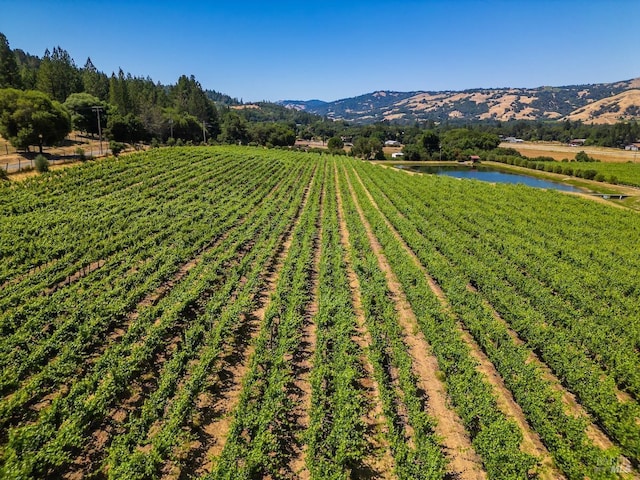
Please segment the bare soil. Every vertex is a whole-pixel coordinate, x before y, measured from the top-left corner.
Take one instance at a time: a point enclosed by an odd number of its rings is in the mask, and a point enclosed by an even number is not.
[[[77,281],[100,268],[103,267],[106,262],[104,259],[102,259],[83,267],[74,273],[68,276],[62,281],[52,287],[49,288],[44,291],[44,295],[49,295],[53,293],[59,289],[76,282]]]
[[[486,479],[486,474],[482,467],[482,462],[473,448],[459,416],[449,407],[446,396],[446,387],[438,377],[438,365],[429,345],[421,331],[416,318],[398,280],[387,261],[382,248],[365,217],[353,189],[350,184],[351,193],[361,220],[367,232],[372,250],[378,258],[380,267],[386,275],[389,288],[394,296],[400,324],[404,331],[404,339],[413,362],[413,369],[420,382],[420,387],[428,396],[427,409],[429,414],[438,420],[435,430],[442,440],[452,474],[461,479]],[[368,198],[377,210],[377,206],[365,186]],[[364,185],[356,173],[359,182]]]
[[[513,398],[496,369],[464,327],[459,325],[464,340],[470,346],[472,355],[480,362],[479,370],[485,374],[499,394],[498,399],[499,406],[504,413],[514,419],[523,432],[523,439],[522,450],[540,458],[543,468],[540,474],[540,478],[564,478],[557,469],[550,454],[536,433],[530,427],[520,407]],[[532,351],[527,361],[534,362],[540,367],[544,377],[561,396],[569,414],[591,418],[576,400],[574,395],[566,390],[548,366],[537,357]],[[424,272],[431,289],[446,309],[451,313],[451,309],[444,293],[440,287],[424,268],[418,258],[386,218],[385,223],[412,257],[414,261]],[[604,449],[612,448],[614,443],[591,421],[586,432],[595,445]],[[524,345],[523,341],[508,325],[495,309],[485,301],[486,305],[491,309],[495,318],[502,322],[517,345]],[[377,210],[382,214],[371,195],[365,187],[368,198]],[[477,293],[476,289],[471,285],[467,285],[468,290]],[[624,392],[620,392],[620,397],[624,399],[629,398]],[[629,461],[622,456],[621,461],[626,465]],[[358,175],[359,182],[364,186]]]
[[[565,389],[558,378],[554,375],[551,369],[531,350],[527,360],[530,363],[535,363],[537,367],[541,370],[544,379],[549,382],[553,389],[558,392],[561,396],[562,401],[568,414],[578,417],[591,418],[584,409],[577,401],[574,394]],[[603,449],[608,449],[614,447],[613,443],[603,431],[591,421],[587,427],[587,435],[593,441],[595,445]],[[516,332],[511,329],[507,323],[495,309],[485,300],[482,301],[492,311],[494,318],[503,324],[511,337],[517,345],[527,345]],[[477,293],[477,290],[471,285],[467,285],[468,290]],[[623,397],[628,399],[628,396]],[[619,393],[624,394],[624,392]]]
[[[137,409],[155,388],[162,366],[171,356],[178,346],[182,339],[182,332],[186,325],[185,320],[194,317],[203,307],[212,292],[206,292],[199,304],[192,307],[181,316],[182,322],[171,327],[167,333],[167,341],[164,348],[156,353],[153,360],[144,367],[145,372],[134,381],[125,396],[111,408],[107,416],[101,424],[96,427],[87,445],[74,460],[65,476],[69,478],[90,473],[95,469],[104,453],[103,448],[95,442],[105,439],[104,442],[109,441],[112,435],[117,434],[117,426],[122,425],[133,411]],[[103,344],[92,358],[98,358],[100,353],[121,339],[129,328],[138,318],[141,310],[156,304],[195,267],[200,264],[206,255],[221,244],[230,234],[231,230],[214,239],[200,251],[198,255],[182,265],[174,275],[160,286],[145,296],[127,316],[124,322],[113,329],[107,336],[111,340]],[[244,223],[258,207],[257,205],[252,211],[239,221],[240,224]],[[281,187],[279,182],[271,191],[268,196],[272,195]],[[154,327],[160,322],[157,318]],[[244,251],[248,251],[251,247],[247,247]]]
[[[387,437],[389,432],[387,427],[382,405],[378,384],[374,377],[374,368],[366,353],[371,348],[372,342],[371,335],[366,326],[365,315],[362,304],[360,285],[358,278],[354,270],[350,253],[350,247],[349,232],[346,223],[341,193],[337,187],[337,200],[341,243],[344,249],[346,269],[349,280],[357,326],[354,341],[365,354],[359,359],[365,374],[361,380],[361,386],[366,393],[370,407],[364,420],[367,427],[367,439],[373,450],[364,459],[364,469],[370,473],[364,478],[378,478],[384,480],[396,478],[393,474],[395,464]],[[337,167],[334,165],[336,182],[338,178]]]
[[[206,390],[198,397],[197,414],[197,424],[192,424],[191,428],[196,438],[192,445],[183,469],[178,478],[188,478],[194,474],[199,476],[211,472],[215,460],[223,451],[240,397],[243,383],[255,351],[254,341],[262,327],[270,299],[275,292],[279,277],[293,240],[293,232],[300,221],[301,213],[307,205],[310,191],[315,178],[306,189],[303,200],[294,220],[282,239],[280,248],[275,252],[273,260],[265,271],[264,286],[257,298],[257,308],[243,319],[244,324],[236,340],[237,348],[223,360],[224,365],[220,372],[218,379],[209,379],[208,384],[214,386],[210,390]],[[175,478],[174,474],[165,476],[167,478]]]
[[[324,214],[324,199],[326,192],[326,186],[324,185],[321,193],[319,214],[315,225],[317,234],[314,243],[313,265],[310,273],[311,291],[311,296],[304,319],[299,346],[292,359],[292,367],[295,380],[293,385],[289,392],[289,396],[294,406],[290,416],[296,436],[296,441],[291,445],[292,457],[289,463],[289,469],[298,479],[305,480],[310,479],[310,473],[306,465],[306,453],[307,447],[301,438],[305,430],[309,427],[312,391],[309,378],[312,367],[312,359],[317,345],[316,326],[313,320],[319,310],[319,275],[323,234],[322,221]]]

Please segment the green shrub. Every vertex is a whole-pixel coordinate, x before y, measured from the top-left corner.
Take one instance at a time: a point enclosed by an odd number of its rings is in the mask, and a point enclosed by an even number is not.
[[[40,173],[44,173],[49,171],[49,161],[42,155],[40,154],[36,156],[34,163],[36,171]]]
[[[340,150],[344,148],[344,143],[341,138],[336,136],[337,137],[331,137],[328,141],[328,146],[329,150]]]
[[[113,155],[117,157],[124,149],[125,145],[122,143],[114,141],[110,141],[109,145],[109,149],[110,149]]]
[[[522,157],[521,153],[516,150],[513,148],[505,148],[499,147],[494,150],[495,154],[502,155],[506,155],[518,157]]]
[[[581,162],[598,162],[600,161],[588,155],[583,151],[581,151],[576,154],[575,159],[576,161]]]
[[[79,160],[83,162],[87,159],[85,154],[85,150],[83,148],[79,147],[77,147],[75,151],[76,155],[78,156]]]

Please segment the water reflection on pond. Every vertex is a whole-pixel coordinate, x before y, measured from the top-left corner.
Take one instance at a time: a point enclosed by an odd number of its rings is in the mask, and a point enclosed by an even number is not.
[[[550,189],[572,192],[584,192],[584,190],[573,186],[520,174],[511,173],[484,166],[475,166],[453,165],[449,166],[435,165],[403,165],[397,165],[398,168],[407,169],[418,172],[449,176],[457,178],[472,179],[494,183],[521,184],[537,188]]]

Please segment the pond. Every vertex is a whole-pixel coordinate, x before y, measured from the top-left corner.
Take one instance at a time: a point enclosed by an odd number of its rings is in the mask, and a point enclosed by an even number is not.
[[[484,166],[473,166],[453,165],[449,166],[435,165],[398,165],[398,168],[407,169],[421,173],[426,173],[449,176],[457,178],[472,179],[494,183],[522,184],[536,188],[551,189],[570,192],[584,192],[585,190],[565,184],[537,178],[521,174],[510,173],[493,168]]]

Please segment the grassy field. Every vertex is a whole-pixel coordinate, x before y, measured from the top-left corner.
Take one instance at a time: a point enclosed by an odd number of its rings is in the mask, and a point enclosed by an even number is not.
[[[611,148],[590,146],[574,147],[554,142],[545,143],[544,142],[506,143],[500,143],[500,147],[507,148],[512,148],[518,151],[524,156],[531,158],[541,156],[553,157],[555,160],[574,159],[576,154],[580,151],[584,151],[590,156],[604,162],[618,163],[637,162],[640,164],[640,153]]]
[[[640,457],[640,299],[638,213],[570,195],[516,185],[496,185],[428,175],[414,175],[351,158],[244,147],[161,148],[0,185],[0,454],[1,479],[73,478],[146,479],[328,478],[439,479],[584,479],[637,478]]]

